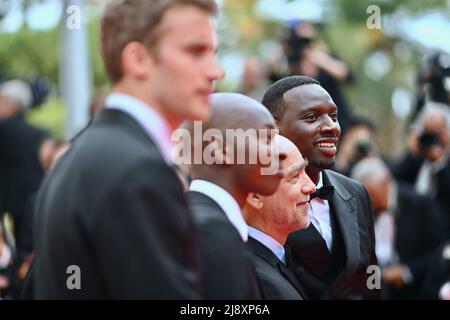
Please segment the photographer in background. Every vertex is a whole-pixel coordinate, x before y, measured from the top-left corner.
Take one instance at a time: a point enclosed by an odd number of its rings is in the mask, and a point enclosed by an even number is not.
[[[378,156],[378,149],[377,144],[376,129],[373,123],[368,119],[353,117],[351,121],[346,133],[342,136],[338,153],[336,159],[335,169],[348,177],[354,165],[361,160],[369,156]]]
[[[426,294],[424,280],[432,269],[432,263],[435,259],[433,253],[445,239],[439,214],[434,202],[429,196],[419,195],[411,186],[399,183],[394,180],[388,168],[381,159],[374,157],[367,157],[354,165],[350,176],[364,184],[370,196],[373,209],[376,246],[376,253],[379,265],[382,269],[382,279],[383,297],[390,300],[423,298]]]
[[[422,112],[418,117],[416,124],[412,126],[408,140],[408,150],[406,154],[398,164],[395,173],[396,177],[400,180],[414,185],[417,192],[421,194],[430,194],[441,210],[442,221],[446,227],[447,238],[450,238],[450,163],[449,159],[450,141],[450,109],[445,105],[437,103],[428,103]]]
[[[433,102],[443,103],[450,107],[450,98],[448,90],[446,87],[446,82],[450,81],[450,55],[442,53],[433,53],[424,59],[424,61],[420,67],[417,82],[417,89],[415,110],[412,119],[415,120],[425,104],[427,99]]]
[[[357,116],[353,116],[350,121],[348,129],[341,139],[338,153],[336,159],[335,170],[347,176],[349,176],[354,165],[361,160],[370,157],[377,157],[381,158],[387,167],[388,167],[392,173],[393,162],[380,153],[379,146],[379,142],[377,129],[374,123],[370,119]]]
[[[288,62],[290,75],[306,75],[319,81],[321,85],[330,95],[335,103],[339,108],[339,121],[342,133],[344,134],[348,128],[351,116],[351,111],[345,98],[339,87],[341,83],[350,82],[353,80],[353,76],[348,65],[335,55],[328,52],[323,43],[319,43],[316,32],[316,25],[308,21],[301,21],[288,30],[288,37],[285,42],[285,51]]]
[[[52,138],[47,131],[35,127],[27,123],[25,119],[27,111],[43,102],[47,92],[43,83],[38,81],[33,84],[20,80],[13,80],[0,83],[0,219],[6,212],[13,218],[13,231],[15,246],[10,247],[13,258],[13,263],[8,265],[3,283],[4,287],[7,283],[8,287],[2,290],[8,290],[10,298],[18,298],[20,287],[27,270],[27,262],[33,249],[32,238],[32,211],[34,195],[38,189],[45,172],[50,166],[54,155],[62,143],[56,139]]]

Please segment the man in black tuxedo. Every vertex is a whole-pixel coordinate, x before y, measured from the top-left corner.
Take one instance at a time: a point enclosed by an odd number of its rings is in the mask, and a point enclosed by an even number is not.
[[[368,275],[367,270],[368,266],[377,264],[374,248],[374,235],[372,211],[369,197],[365,188],[357,182],[330,170],[334,164],[340,132],[338,120],[338,109],[329,95],[316,80],[305,76],[285,77],[273,84],[267,91],[262,102],[272,113],[282,134],[295,143],[304,157],[308,160],[307,174],[316,185],[320,192],[310,203],[308,214],[312,222],[307,229],[294,232],[289,236],[287,243],[291,248],[294,271],[311,299],[360,299],[379,298],[380,294],[379,290],[369,290],[367,286]]]
[[[257,192],[264,195],[270,195],[276,190],[282,175],[275,163],[273,174],[264,175],[262,170],[269,164],[266,160],[275,160],[279,163],[279,157],[285,157],[274,147],[270,130],[275,130],[275,123],[270,113],[259,102],[243,95],[234,93],[220,93],[212,95],[212,115],[209,120],[203,122],[201,128],[196,129],[198,122],[193,124],[188,128],[194,138],[193,150],[201,156],[201,161],[192,161],[191,171],[193,180],[187,193],[187,197],[196,218],[200,231],[201,258],[204,274],[204,299],[256,299],[260,298],[254,272],[245,250],[245,242],[248,238],[248,228],[241,211],[249,192]],[[215,135],[203,141],[197,138],[206,137],[210,133]],[[262,158],[262,155],[269,155],[268,159]],[[228,134],[234,133],[236,138]],[[209,154],[212,159],[206,159]],[[239,161],[243,155],[243,161]]]
[[[269,196],[264,196],[254,192],[250,192],[243,210],[245,218],[249,226],[249,236],[248,247],[256,272],[257,278],[263,299],[274,300],[302,300],[307,298],[305,291],[293,273],[288,269],[289,255],[283,247],[290,232],[307,228],[310,223],[307,213],[308,207],[309,195],[317,190],[305,171],[306,163],[298,149],[291,141],[282,136],[278,135],[279,147],[286,154],[286,158],[282,161],[282,168],[286,172],[275,193]]]
[[[432,269],[433,263],[433,254],[445,239],[439,212],[430,197],[418,194],[411,186],[396,183],[387,167],[382,160],[374,157],[370,157],[357,162],[352,171],[351,176],[364,184],[370,195],[375,216],[376,252],[379,263],[382,267],[383,291],[383,297],[387,299],[419,299],[427,296],[424,287],[424,281]]]
[[[206,119],[209,112],[209,95],[213,90],[213,82],[222,75],[216,59],[216,37],[211,18],[217,10],[214,1],[156,1],[127,0],[110,2],[102,19],[102,51],[106,70],[113,84],[113,93],[107,97],[105,108],[97,114],[90,126],[73,141],[69,150],[61,157],[45,179],[38,195],[36,211],[35,299],[117,299],[188,299],[200,297],[199,260],[197,232],[180,183],[171,165],[171,132],[185,120]]]

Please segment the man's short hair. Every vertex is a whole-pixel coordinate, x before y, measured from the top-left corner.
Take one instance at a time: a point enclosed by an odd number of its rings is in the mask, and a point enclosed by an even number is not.
[[[316,80],[307,76],[290,76],[279,80],[271,85],[266,92],[262,100],[262,104],[272,113],[273,117],[277,120],[281,120],[286,110],[286,106],[283,97],[284,93],[292,89],[302,85],[311,84],[315,84],[320,85],[319,81]]]
[[[103,15],[101,23],[101,32],[102,54],[106,71],[111,81],[115,83],[119,81],[123,75],[121,60],[122,51],[126,44],[133,41],[142,42],[148,49],[154,49],[157,43],[159,32],[158,26],[167,10],[177,5],[188,5],[196,7],[214,16],[217,14],[217,3],[213,0],[154,0],[150,1],[144,0],[113,0],[107,6]]]

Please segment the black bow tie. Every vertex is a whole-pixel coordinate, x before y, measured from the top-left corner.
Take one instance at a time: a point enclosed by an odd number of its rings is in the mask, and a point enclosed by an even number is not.
[[[317,197],[322,198],[320,199],[331,201],[333,196],[334,188],[333,186],[329,185],[328,186],[324,186],[320,188],[315,192],[311,194],[310,195],[310,202],[313,198]]]

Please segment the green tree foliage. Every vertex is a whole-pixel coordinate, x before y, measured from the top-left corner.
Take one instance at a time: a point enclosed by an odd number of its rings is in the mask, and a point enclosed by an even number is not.
[[[0,34],[0,72],[5,76],[9,78],[22,78],[32,76],[40,76],[48,79],[56,85],[58,78],[59,42],[58,37],[58,30],[56,29],[49,31],[39,31],[31,30],[27,28],[23,28],[20,32],[12,33]]]
[[[338,55],[349,64],[353,72],[355,80],[349,84],[341,86],[355,114],[366,116],[372,120],[377,125],[382,149],[386,154],[397,155],[402,152],[401,146],[404,146],[407,122],[403,122],[394,115],[391,105],[391,98],[394,90],[398,87],[408,88],[414,93],[416,73],[419,63],[425,52],[422,48],[405,42],[401,39],[389,37],[383,30],[371,30],[367,28],[366,23],[367,19],[371,13],[367,13],[367,8],[371,5],[378,5],[382,16],[388,16],[400,10],[404,13],[411,16],[431,10],[439,10],[447,13],[450,3],[446,0],[398,0],[394,1],[376,0],[337,0],[323,2],[330,16],[325,16],[323,21],[324,27],[319,36],[329,50]],[[237,46],[241,52],[257,53],[258,44],[253,40],[268,39],[277,39],[277,33],[280,29],[281,23],[277,25],[268,21],[262,21],[255,16],[252,9],[257,1],[253,0],[240,1],[236,0],[224,0],[224,6],[232,25],[255,26],[263,24],[263,34],[248,39],[244,36],[251,33],[247,31],[241,32]],[[391,66],[389,72],[384,76],[376,80],[369,77],[365,71],[365,64],[369,56],[375,52],[382,52],[388,56]],[[398,53],[399,46],[408,51],[409,59],[400,59]],[[286,0],[275,0],[282,2]]]

